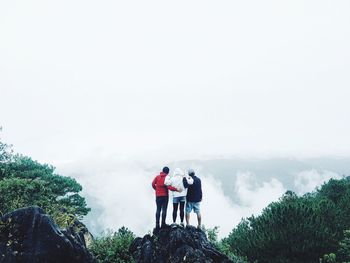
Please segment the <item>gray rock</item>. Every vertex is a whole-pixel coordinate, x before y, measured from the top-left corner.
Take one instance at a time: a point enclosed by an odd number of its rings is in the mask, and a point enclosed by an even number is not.
[[[1,219],[0,244],[0,262],[13,263],[54,263],[63,262],[90,263],[95,262],[92,256],[87,249],[82,234],[74,232],[73,228],[65,230],[61,230],[45,212],[40,207],[32,206],[33,207],[21,208],[5,215]]]
[[[147,235],[142,238],[136,238],[129,249],[137,263],[178,263],[183,262],[224,263],[232,262],[230,259],[218,251],[208,240],[204,232],[193,227],[187,227],[185,228],[180,227],[166,228],[154,232],[153,236]]]

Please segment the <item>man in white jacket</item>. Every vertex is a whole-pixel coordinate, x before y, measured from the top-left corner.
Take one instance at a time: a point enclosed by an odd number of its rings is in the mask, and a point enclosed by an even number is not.
[[[171,176],[168,175],[165,179],[164,184],[175,188],[178,189],[178,192],[172,192],[173,200],[173,221],[174,225],[176,223],[177,215],[178,208],[180,207],[180,221],[181,221],[180,225],[184,227],[184,209],[186,200],[187,190],[184,186],[183,182],[183,178],[185,177],[189,185],[193,184],[193,180],[190,176],[186,176],[184,172],[179,168],[176,168],[174,172]]]

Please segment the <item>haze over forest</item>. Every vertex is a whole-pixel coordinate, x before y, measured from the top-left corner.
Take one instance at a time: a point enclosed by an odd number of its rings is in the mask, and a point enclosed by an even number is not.
[[[163,166],[197,169],[204,182],[203,223],[211,227],[219,224],[223,237],[244,217],[258,212],[270,202],[276,200],[288,189],[301,194],[313,189],[329,178],[349,175],[350,141],[349,105],[350,89],[350,30],[350,1],[264,1],[242,2],[178,1],[174,3],[158,1],[145,2],[85,1],[13,1],[0,2],[0,124],[3,128],[1,136],[5,142],[14,144],[16,151],[56,166],[59,173],[76,178],[82,185],[92,212],[85,220],[94,234],[106,228],[117,228],[125,224],[138,234],[142,234],[154,225],[154,196],[149,183]]]

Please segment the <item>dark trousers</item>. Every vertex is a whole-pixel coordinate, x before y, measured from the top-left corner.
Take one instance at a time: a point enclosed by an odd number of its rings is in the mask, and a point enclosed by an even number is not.
[[[177,214],[178,207],[180,206],[180,219],[182,224],[184,220],[184,212],[185,202],[180,202],[178,203],[173,203],[173,220],[174,224],[176,222]]]
[[[160,217],[161,214],[162,216],[162,223],[160,224],[164,225],[166,220],[167,208],[169,199],[168,196],[162,196],[160,197],[156,197],[156,204],[157,208],[156,213],[156,227],[159,227]]]

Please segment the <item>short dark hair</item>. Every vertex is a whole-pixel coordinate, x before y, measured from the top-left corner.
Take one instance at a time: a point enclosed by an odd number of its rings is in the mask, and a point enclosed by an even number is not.
[[[167,174],[169,173],[169,168],[165,166],[162,171]]]

